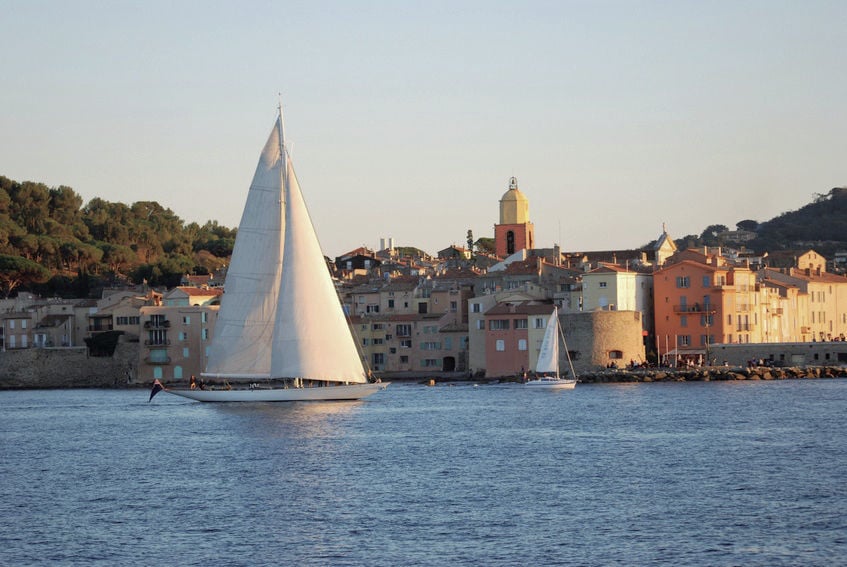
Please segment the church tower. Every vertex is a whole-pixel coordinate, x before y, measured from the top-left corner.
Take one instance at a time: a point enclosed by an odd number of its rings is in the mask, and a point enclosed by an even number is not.
[[[511,177],[508,191],[503,195],[500,201],[500,223],[495,225],[495,250],[498,257],[504,258],[521,250],[534,248],[534,227],[529,218],[529,203],[525,195],[519,190],[516,178]]]

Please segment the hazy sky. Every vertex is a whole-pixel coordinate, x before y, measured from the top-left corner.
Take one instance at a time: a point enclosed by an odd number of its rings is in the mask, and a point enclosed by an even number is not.
[[[558,244],[570,251],[637,247],[657,237],[665,221],[673,237],[701,232],[708,224],[769,219],[847,182],[847,1],[620,1],[344,2],[0,1],[0,175],[73,188],[87,201],[94,197],[127,203],[154,199],[186,220],[237,226],[260,151],[274,122],[279,91],[282,95],[295,168],[326,254],[334,256],[364,244],[375,249],[383,236],[433,252],[467,237],[492,236],[500,199],[513,175],[528,198],[538,246]]]

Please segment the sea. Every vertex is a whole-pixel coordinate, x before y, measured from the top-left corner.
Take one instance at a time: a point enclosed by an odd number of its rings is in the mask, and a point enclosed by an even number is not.
[[[0,391],[0,565],[130,565],[507,566],[585,565],[830,566],[847,564],[847,379],[780,381],[579,385],[573,391],[540,391],[515,384],[395,385],[363,401],[332,403],[202,404],[160,392],[150,403],[144,390]]]

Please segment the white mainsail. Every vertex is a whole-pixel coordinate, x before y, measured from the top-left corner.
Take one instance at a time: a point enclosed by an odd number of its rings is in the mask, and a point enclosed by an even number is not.
[[[537,374],[554,373],[557,378],[559,377],[558,315],[557,310],[554,306],[554,309],[548,320],[543,340],[540,349],[536,366]]]
[[[325,381],[363,383],[367,382],[361,359],[351,333],[292,166],[290,156],[285,152],[287,165],[283,181],[284,219],[284,244],[282,272],[274,330],[271,364],[271,376],[275,378],[302,378]]]
[[[282,208],[282,182],[285,176],[281,149],[282,141],[282,124],[280,115],[263,149],[249,190],[243,214],[239,225],[231,261],[225,280],[225,291],[216,322],[205,376],[232,379],[257,379],[270,377],[272,335],[278,297],[282,256],[283,215]]]

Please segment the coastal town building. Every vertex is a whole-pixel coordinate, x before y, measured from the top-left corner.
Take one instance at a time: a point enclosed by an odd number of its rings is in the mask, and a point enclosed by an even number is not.
[[[654,273],[655,325],[658,350],[668,356],[682,356],[702,362],[710,360],[710,347],[717,343],[743,343],[756,342],[761,330],[757,307],[758,299],[755,273],[744,267],[728,266],[723,257],[690,249],[677,253],[666,261],[665,266]]]
[[[176,306],[160,305],[158,306],[145,306],[140,309],[141,326],[143,338],[139,352],[137,378],[143,382],[150,382],[155,379],[174,380],[186,380],[192,375],[199,376],[205,368],[209,353],[209,348],[219,305],[202,305]]]

